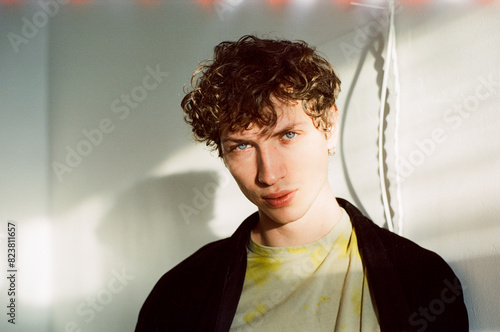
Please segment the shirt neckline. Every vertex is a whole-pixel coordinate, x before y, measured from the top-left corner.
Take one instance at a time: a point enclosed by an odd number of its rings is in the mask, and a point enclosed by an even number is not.
[[[339,238],[344,234],[351,234],[352,230],[352,226],[347,212],[341,207],[342,215],[340,221],[326,234],[321,238],[313,242],[302,245],[279,247],[272,247],[259,244],[253,240],[251,236],[247,246],[247,250],[257,256],[273,258],[290,256],[297,257],[309,254],[319,247],[326,247],[324,248],[332,247],[337,242],[339,242]]]

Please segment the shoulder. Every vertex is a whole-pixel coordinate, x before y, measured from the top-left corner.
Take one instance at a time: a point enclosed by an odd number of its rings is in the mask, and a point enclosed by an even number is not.
[[[228,259],[230,250],[230,238],[226,238],[205,245],[163,275],[159,280],[153,289],[153,293],[156,291],[161,290],[173,284],[180,286],[176,283],[178,282],[187,287],[187,282],[194,281],[200,276],[200,273],[208,273],[220,262]]]
[[[379,310],[390,309],[394,311],[405,304],[407,306],[404,320],[419,331],[449,331],[467,331],[468,325],[468,317],[464,302],[462,285],[453,270],[444,259],[434,252],[424,248],[409,239],[400,236],[386,229],[379,227],[348,202],[341,200],[344,207],[350,216],[358,239],[358,245],[363,262],[367,272],[368,282],[371,290],[375,295],[375,302],[380,306]]]
[[[186,310],[175,310],[182,308],[186,309],[193,314],[198,314],[197,310],[203,291],[209,287],[209,277],[217,273],[216,269],[220,262],[225,260],[227,255],[227,247],[229,243],[229,239],[223,239],[206,245],[187,258],[162,276],[154,286],[140,310],[136,331],[155,331],[158,329],[162,330],[168,327],[176,326],[177,322],[181,324],[185,324],[185,319],[183,316]],[[178,315],[173,313],[178,311]]]
[[[244,267],[238,259],[246,255],[246,239],[249,235],[249,230],[255,221],[255,216],[248,217],[231,237],[212,242],[204,246],[162,276],[151,291],[140,311],[136,331],[153,331],[157,329],[164,330],[168,327],[173,329],[192,330],[198,325],[203,312],[208,312],[206,306],[212,306],[215,299],[223,292],[225,279],[229,270],[244,279]]]
[[[406,238],[378,226],[365,216],[355,207],[350,203],[342,199],[338,199],[341,206],[346,210],[349,215],[358,239],[358,243],[362,255],[367,260],[377,260],[377,258],[386,257],[397,266],[405,267],[406,266],[426,270],[432,267],[448,272],[452,272],[448,265],[439,255],[434,252],[424,248],[412,241]]]
[[[412,269],[441,271],[447,273],[453,272],[446,261],[436,253],[432,251],[422,247],[411,240],[406,238],[373,224],[374,230],[378,237],[381,241],[386,252],[394,263],[398,266],[403,266],[414,267]]]
[[[250,230],[256,221],[256,215],[250,215],[238,228],[231,237],[212,242],[205,245],[162,276],[153,289],[152,293],[162,291],[167,288],[180,289],[189,287],[192,288],[194,283],[199,283],[203,280],[208,280],[207,276],[211,276],[220,272],[220,268],[229,264],[234,257],[236,253],[246,252],[245,245],[250,233]]]

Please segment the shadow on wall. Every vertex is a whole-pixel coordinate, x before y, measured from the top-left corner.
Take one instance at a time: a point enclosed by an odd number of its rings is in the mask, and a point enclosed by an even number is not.
[[[209,228],[209,223],[214,217],[214,201],[219,182],[216,172],[188,172],[150,179],[141,183],[126,192],[119,198],[109,214],[104,218],[97,232],[98,238],[104,246],[109,247],[112,260],[120,260],[141,274],[153,275],[155,279],[186,257],[205,244],[218,239]]]
[[[374,36],[369,38],[362,50],[356,68],[352,82],[348,88],[344,104],[339,125],[340,133],[340,156],[343,174],[347,187],[352,198],[353,202],[364,215],[370,217],[370,215],[363,204],[362,199],[355,190],[355,185],[349,171],[348,163],[346,157],[348,154],[345,149],[345,144],[346,140],[345,136],[347,124],[348,114],[351,109],[350,105],[362,70],[367,62],[367,58],[369,54],[373,56],[374,60],[373,67],[377,73],[377,80],[378,94],[380,97],[383,83],[384,69],[384,58],[382,54],[384,50],[385,44],[384,35],[380,32]],[[385,171],[387,171],[386,152],[384,148],[383,162]],[[389,113],[389,104],[385,100],[385,114]],[[387,122],[384,118],[384,134],[387,126]],[[384,180],[388,188],[390,184],[386,177]],[[388,228],[387,222],[384,223],[383,228]],[[374,144],[373,149],[377,148]],[[382,204],[382,196],[380,198]],[[391,193],[387,192],[388,196]],[[379,174],[380,177],[380,169]]]

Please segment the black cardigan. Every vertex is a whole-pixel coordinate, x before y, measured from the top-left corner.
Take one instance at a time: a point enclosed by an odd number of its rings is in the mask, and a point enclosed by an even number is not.
[[[420,331],[453,332],[468,331],[468,318],[460,282],[446,262],[436,254],[421,247],[412,242],[376,225],[351,204],[343,199],[337,199],[340,205],[347,211],[357,236],[360,253],[366,271],[369,288],[382,332]],[[229,331],[240,297],[246,269],[246,245],[249,240],[250,232],[258,220],[257,212],[246,219],[230,238],[220,240],[206,245],[164,275],[155,286],[146,300],[140,312],[135,332],[150,331]]]

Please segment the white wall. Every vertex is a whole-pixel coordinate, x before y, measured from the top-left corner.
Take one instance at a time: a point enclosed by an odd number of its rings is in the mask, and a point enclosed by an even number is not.
[[[49,331],[51,319],[50,293],[50,260],[51,226],[48,219],[49,207],[49,161],[50,149],[48,137],[49,127],[47,102],[48,98],[48,30],[43,24],[33,29],[23,27],[24,23],[23,18],[31,18],[38,10],[37,6],[24,5],[12,8],[0,5],[0,168],[0,240],[1,255],[0,301],[2,309],[0,323],[0,331]],[[9,221],[15,223],[15,248],[16,260],[15,273],[7,272],[7,245],[8,237],[7,230]],[[8,323],[7,308],[11,299],[15,299],[16,314],[15,325]],[[11,287],[10,281],[5,278],[11,274],[15,275],[15,287]],[[23,37],[23,30],[27,37]]]
[[[345,117],[342,147],[331,163],[331,181],[338,195],[359,203],[378,224],[385,224],[379,189],[377,150],[379,91],[383,61],[381,55],[388,25],[380,11],[357,6],[343,7],[325,1],[310,5],[272,6],[262,1],[223,1],[204,7],[193,1],[165,1],[158,5],[142,6],[116,1],[86,5],[61,5],[43,28],[15,53],[5,31],[21,32],[24,17],[31,19],[40,8],[38,4],[13,10],[0,6],[2,18],[0,101],[2,121],[2,222],[15,219],[23,228],[20,237],[25,282],[18,286],[26,294],[24,306],[41,308],[33,319],[19,317],[23,331],[124,331],[133,329],[139,308],[156,280],[167,270],[205,243],[230,234],[243,218],[253,211],[219,161],[201,146],[193,144],[179,106],[183,89],[198,62],[211,56],[213,46],[223,40],[233,40],[248,32],[305,40],[321,49],[338,71],[343,82],[339,106]],[[401,195],[398,201],[396,192],[394,136],[395,104],[392,98],[385,130],[390,201],[396,218],[402,216],[404,236],[438,252],[452,265],[464,284],[472,331],[500,330],[500,320],[494,310],[499,293],[493,280],[498,273],[497,220],[500,187],[497,125],[500,88],[499,4],[421,7],[401,6],[396,17],[397,48],[400,74],[401,102],[398,148],[401,162]],[[137,99],[127,106],[121,95],[133,93]],[[157,80],[148,78],[157,68],[161,73]],[[395,80],[390,77],[391,99]],[[5,299],[5,282],[0,292]],[[461,104],[464,111],[452,111]],[[483,89],[484,81],[494,82]]]

